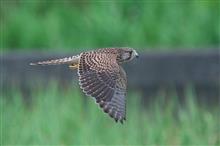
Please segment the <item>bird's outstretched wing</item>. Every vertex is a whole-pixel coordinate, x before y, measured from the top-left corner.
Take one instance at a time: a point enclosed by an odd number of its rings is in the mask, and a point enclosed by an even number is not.
[[[87,95],[94,97],[96,101],[103,110],[104,112],[108,113],[110,117],[114,118],[116,122],[119,121],[122,123],[126,118],[126,87],[127,83],[126,74],[122,67],[118,65],[117,61],[116,60],[117,56],[115,52],[111,53],[98,51],[99,52],[86,52],[81,54],[80,57],[80,61],[78,71],[79,80],[80,86],[83,91]]]

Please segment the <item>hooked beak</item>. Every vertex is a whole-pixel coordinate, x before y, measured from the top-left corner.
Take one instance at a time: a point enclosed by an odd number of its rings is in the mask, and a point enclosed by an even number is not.
[[[134,54],[137,59],[139,56],[137,52],[135,51],[137,50],[134,50]]]

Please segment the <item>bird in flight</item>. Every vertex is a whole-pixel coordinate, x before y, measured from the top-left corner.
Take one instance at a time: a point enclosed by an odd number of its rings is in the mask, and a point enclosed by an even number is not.
[[[86,95],[94,98],[96,102],[102,109],[106,113],[112,118],[114,118],[116,122],[120,121],[122,124],[126,117],[126,97],[127,79],[126,74],[124,70],[121,66],[122,63],[130,61],[136,57],[138,57],[137,53],[134,49],[130,48],[102,48],[97,50],[80,53],[79,55],[64,58],[38,62],[34,63],[30,63],[30,65],[54,65],[65,64],[69,65],[70,69],[77,69],[79,79],[79,83],[80,87]]]

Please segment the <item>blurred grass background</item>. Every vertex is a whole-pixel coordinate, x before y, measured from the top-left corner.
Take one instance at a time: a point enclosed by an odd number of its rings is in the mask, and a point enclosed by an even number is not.
[[[82,51],[83,49],[107,47],[118,46],[128,46],[136,48],[154,50],[193,49],[218,48],[220,40],[219,37],[220,32],[219,25],[220,25],[219,12],[220,5],[219,1],[200,1],[194,0],[189,2],[185,1],[171,0],[158,2],[149,0],[143,1],[137,1],[133,0],[125,1],[89,1],[85,0],[81,1],[55,1],[45,0],[41,1],[35,0],[28,1],[24,0],[10,1],[2,0],[0,10],[1,29],[0,32],[2,37],[0,46],[7,51],[34,50],[67,51],[72,52],[76,50]]]
[[[2,130],[3,134],[2,144],[9,145],[63,145],[89,145],[87,144],[96,145],[147,145],[165,145],[219,145],[219,121],[217,108],[213,108],[212,112],[203,109],[196,104],[192,90],[189,90],[189,94],[187,100],[186,108],[179,108],[175,95],[172,101],[164,106],[163,103],[163,97],[159,97],[156,103],[150,105],[149,109],[147,110],[140,107],[140,95],[134,92],[128,94],[127,119],[124,125],[117,124],[100,110],[91,98],[83,96],[77,88],[68,88],[64,91],[59,88],[55,83],[51,84],[48,88],[43,88],[33,89],[34,100],[31,108],[24,104],[21,94],[16,90],[12,93],[13,97],[10,102],[3,98],[1,105],[3,108]]]
[[[89,1],[85,0],[81,1],[53,1],[47,0],[39,1],[35,0],[27,1],[23,0],[11,1],[1,0],[0,11],[0,34],[1,38],[0,43],[1,53],[41,51],[48,52],[69,52],[74,53],[95,48],[119,46],[127,46],[139,49],[137,51],[168,51],[212,49],[219,49],[220,39],[220,24],[219,13],[220,3],[217,1],[201,1],[193,0],[188,2],[184,1],[180,2],[175,0],[167,1],[137,1],[133,0],[125,1]],[[220,145],[219,120],[219,108],[205,109],[199,106],[196,100],[194,100],[194,94],[189,91],[187,97],[187,102],[186,107],[180,107],[176,100],[176,96],[171,97],[171,101],[164,105],[164,97],[158,97],[157,101],[151,104],[146,109],[140,108],[140,101],[141,95],[136,92],[128,91],[128,103],[127,120],[124,125],[116,124],[96,106],[92,100],[84,96],[76,87],[70,87],[63,91],[55,83],[43,88],[34,88],[31,94],[33,98],[30,105],[26,105],[25,100],[20,90],[11,88],[9,94],[1,95],[1,145],[51,145],[90,144],[94,145],[99,144],[108,145],[106,144],[135,145],[145,144],[166,145]]]

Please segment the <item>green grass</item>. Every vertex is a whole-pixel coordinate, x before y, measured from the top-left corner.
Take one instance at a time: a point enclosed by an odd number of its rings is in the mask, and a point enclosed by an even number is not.
[[[0,54],[9,51],[56,51],[77,52],[91,48],[96,48],[118,46],[127,46],[144,50],[148,49],[153,51],[158,50],[200,49],[219,48],[220,43],[219,14],[220,3],[217,1],[196,1],[182,2],[173,0],[168,2],[138,1],[134,0],[118,2],[114,0],[110,1],[82,2],[58,1],[52,2],[51,0],[37,1],[33,0],[29,1],[22,0],[14,1],[0,0]],[[88,144],[135,145],[139,144],[168,145],[220,145],[219,120],[219,110],[209,110],[201,108],[193,99],[194,95],[189,95],[187,104],[185,108],[178,107],[176,97],[171,97],[175,100],[162,107],[160,101],[150,105],[146,110],[140,109],[139,104],[140,95],[135,93],[128,93],[127,120],[124,125],[117,124],[100,110],[91,98],[84,97],[79,89],[68,89],[64,92],[55,86],[50,86],[46,88],[34,89],[32,93],[33,97],[32,105],[26,106],[19,90],[12,90],[10,96],[6,97],[0,97],[1,115],[1,144],[6,145],[11,145],[15,144],[20,145],[50,145]]]
[[[25,0],[11,1],[2,0],[0,8],[0,32],[1,36],[0,47],[7,51],[25,51],[29,50],[52,51],[82,51],[83,49],[119,46],[128,46],[141,49],[158,50],[183,49],[219,48],[220,42],[220,35],[219,23],[220,25],[219,13],[220,3],[217,1],[201,1],[197,0],[180,2],[179,0],[171,0],[160,2],[156,2],[151,0],[147,1],[140,1],[132,0],[126,1],[122,0],[118,1],[114,0],[108,1],[97,0],[92,2],[68,1],[63,2],[59,1],[43,0],[44,1],[33,0],[29,1]]]
[[[33,99],[32,104],[27,107],[22,100],[22,96],[19,91],[13,91],[9,97],[1,97],[0,105],[2,110],[1,121],[1,144],[6,145],[68,145],[72,144],[77,145],[87,144],[95,145],[99,144],[104,145],[135,145],[139,144],[168,145],[220,145],[218,109],[211,111],[200,108],[194,100],[192,95],[188,95],[188,100],[185,108],[179,108],[176,103],[175,98],[165,106],[161,106],[161,101],[151,104],[148,110],[144,110],[139,107],[140,103],[139,102],[140,95],[136,93],[128,93],[127,120],[124,124],[116,123],[99,109],[92,99],[93,98],[84,97],[78,89],[67,89],[64,91],[55,86],[48,86],[50,87],[35,89],[32,91]]]

